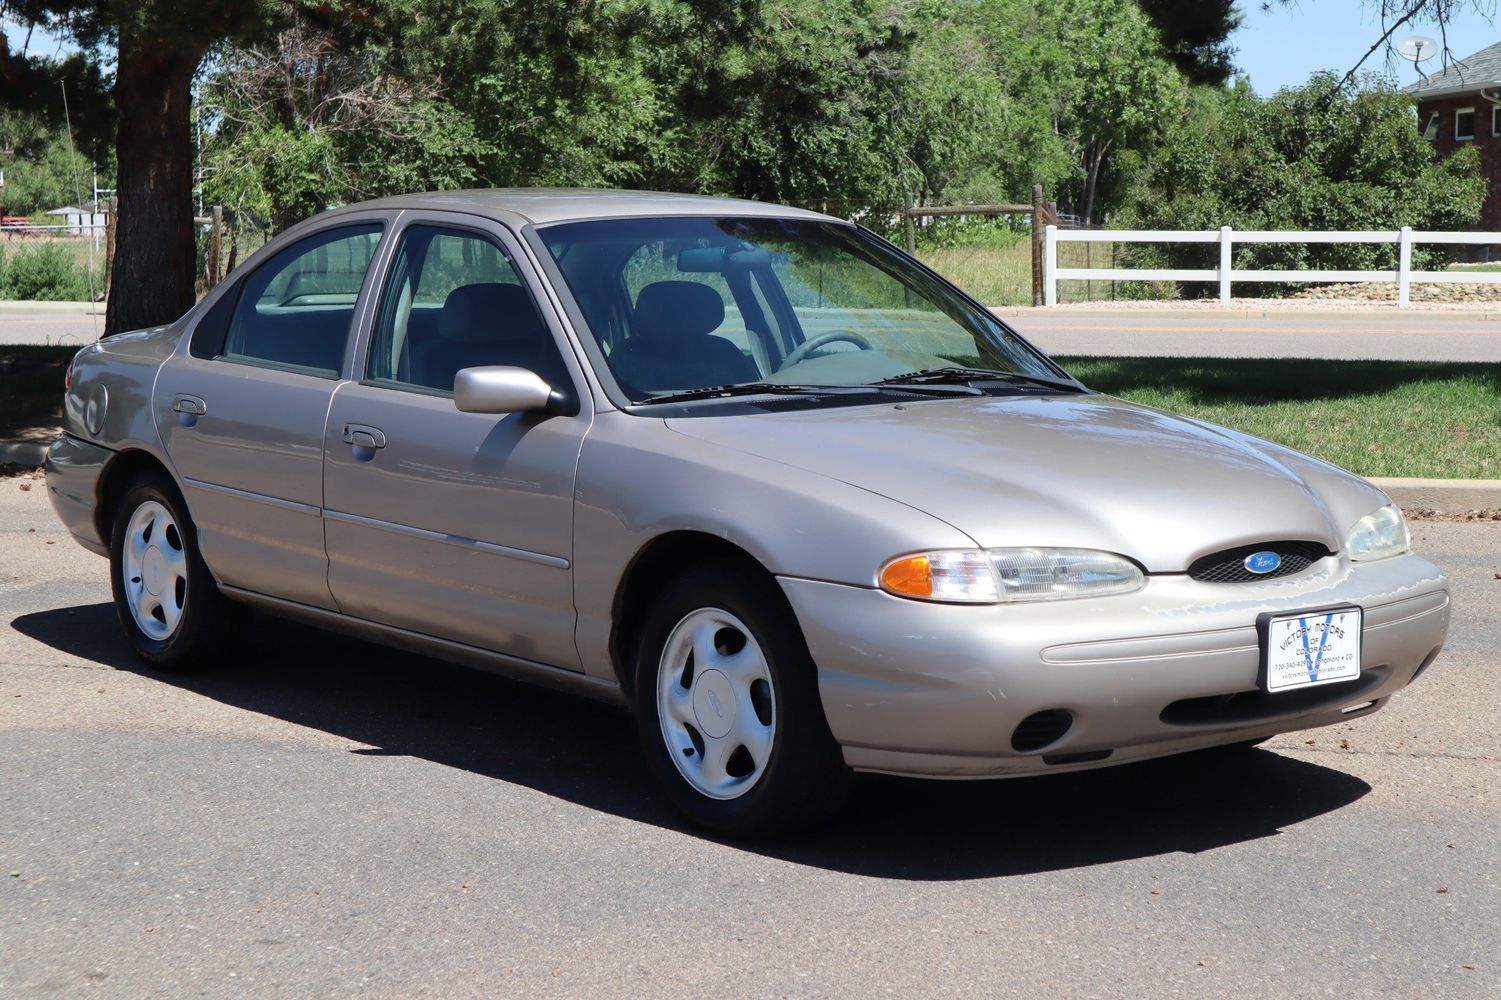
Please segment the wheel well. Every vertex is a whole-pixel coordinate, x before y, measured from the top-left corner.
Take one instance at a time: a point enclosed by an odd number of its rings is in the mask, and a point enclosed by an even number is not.
[[[109,545],[112,535],[115,511],[127,488],[140,475],[147,472],[158,472],[170,482],[175,482],[166,468],[156,457],[142,450],[129,450],[120,453],[109,462],[100,481],[95,512],[96,527],[104,544]]]
[[[617,590],[613,608],[610,647],[611,659],[623,692],[628,700],[634,699],[634,654],[643,618],[653,598],[668,581],[688,568],[713,563],[734,565],[749,572],[771,577],[770,572],[752,555],[744,549],[718,536],[696,531],[675,531],[656,537],[638,553],[628,568]]]

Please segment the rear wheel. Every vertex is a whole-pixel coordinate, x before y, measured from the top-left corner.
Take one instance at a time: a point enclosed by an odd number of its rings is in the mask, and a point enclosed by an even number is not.
[[[649,612],[636,661],[637,731],[649,763],[679,810],[697,825],[735,836],[766,836],[816,824],[843,804],[851,778],[823,715],[814,667],[792,612],[771,579],[725,568],[693,571],[667,586]]]
[[[175,486],[162,474],[146,474],[136,479],[125,492],[115,513],[110,547],[112,586],[117,617],[138,656],[165,669],[182,670],[201,669],[215,663],[230,630],[233,607],[219,592],[197,550],[196,531]]]

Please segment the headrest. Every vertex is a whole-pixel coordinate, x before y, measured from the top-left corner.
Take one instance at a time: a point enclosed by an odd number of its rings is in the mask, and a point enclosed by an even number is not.
[[[656,282],[643,287],[636,298],[634,324],[636,335],[648,338],[675,338],[709,335],[723,323],[725,316],[723,299],[715,289],[699,282],[676,280]]]
[[[438,332],[440,338],[462,340],[485,338],[511,340],[537,336],[542,327],[533,304],[526,290],[521,285],[506,283],[478,283],[456,287],[447,296],[439,319]]]

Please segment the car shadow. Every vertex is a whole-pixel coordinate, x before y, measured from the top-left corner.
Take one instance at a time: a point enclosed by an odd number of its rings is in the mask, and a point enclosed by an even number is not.
[[[258,614],[233,664],[222,671],[184,675],[159,673],[133,657],[120,636],[111,604],[103,603],[23,615],[11,623],[17,631],[64,653],[170,685],[228,705],[337,735],[365,745],[350,752],[360,755],[409,756],[525,786],[584,806],[692,835],[654,786],[638,756],[631,717],[610,707]],[[941,782],[861,775],[852,802],[833,824],[818,831],[774,842],[735,842],[733,846],[797,864],[874,877],[916,880],[960,880],[1060,870],[1180,852],[1195,853],[1275,835],[1286,827],[1340,809],[1371,791],[1368,784],[1341,771],[1258,750],[1232,755],[1190,755],[1096,771],[1007,781]]]

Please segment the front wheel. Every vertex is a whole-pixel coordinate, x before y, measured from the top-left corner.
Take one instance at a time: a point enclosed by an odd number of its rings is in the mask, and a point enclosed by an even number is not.
[[[161,668],[183,671],[211,666],[223,646],[233,617],[231,605],[219,592],[197,550],[195,529],[175,486],[164,476],[147,474],[132,482],[115,512],[110,546],[112,587],[117,616],[137,655]]]
[[[815,824],[830,815],[845,799],[851,778],[824,718],[813,664],[786,600],[768,577],[716,568],[689,573],[668,586],[650,610],[636,660],[636,701],[638,732],[647,760],[679,810],[697,825],[735,836],[767,836]]]

